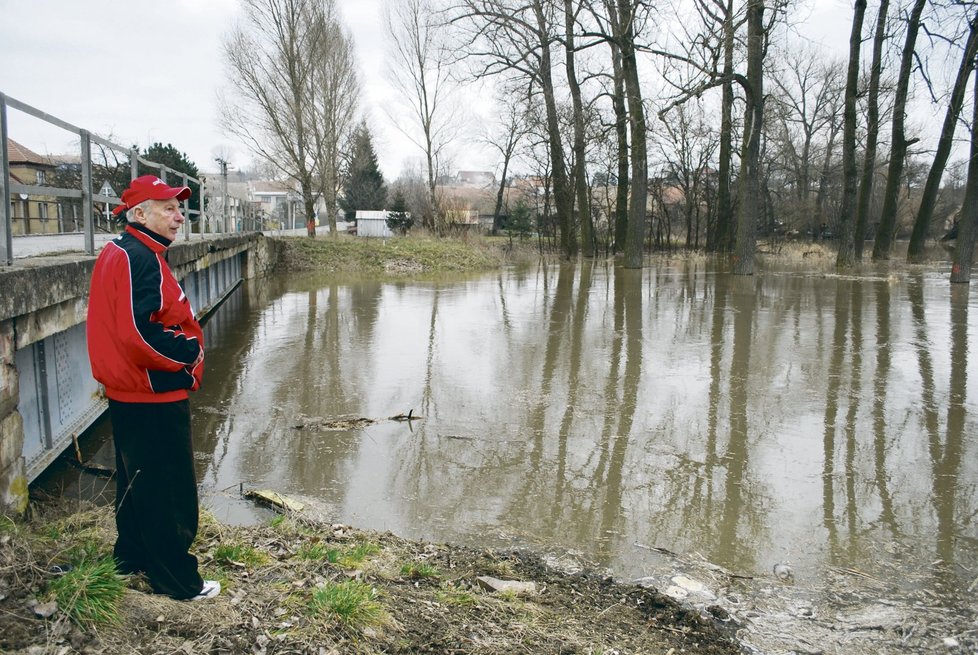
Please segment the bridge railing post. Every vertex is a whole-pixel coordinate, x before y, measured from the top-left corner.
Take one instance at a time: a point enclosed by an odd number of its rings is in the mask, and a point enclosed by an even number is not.
[[[9,182],[9,156],[7,144],[8,133],[6,96],[0,92],[0,169],[0,200],[3,204],[2,215],[3,219],[0,225],[0,265],[8,266],[12,264],[13,257],[12,248],[12,212]]]
[[[185,218],[184,229],[185,240],[190,240],[192,231],[189,202],[189,197],[183,201],[183,213]],[[186,173],[182,173],[182,186],[188,186],[188,177]]]
[[[81,200],[83,219],[85,252],[90,255],[95,255],[94,225],[93,214],[92,180],[91,138],[88,130],[82,129],[80,133],[81,175]]]

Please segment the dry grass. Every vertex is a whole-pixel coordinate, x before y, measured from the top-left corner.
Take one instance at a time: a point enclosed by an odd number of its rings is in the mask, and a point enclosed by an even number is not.
[[[275,519],[271,525],[242,528],[221,525],[204,512],[195,549],[205,577],[221,577],[224,591],[214,600],[195,602],[176,601],[151,593],[143,577],[132,577],[118,605],[118,622],[82,627],[70,622],[62,611],[43,619],[30,610],[32,600],[43,594],[51,577],[45,567],[62,552],[81,547],[110,552],[114,534],[111,508],[90,508],[72,515],[27,522],[0,522],[0,652],[19,652],[38,646],[40,652],[143,653],[253,652],[346,653],[474,653],[496,655],[515,653],[664,653],[670,650],[718,654],[736,653],[733,643],[705,620],[652,591],[613,583],[597,574],[570,576],[555,572],[530,553],[503,553],[405,541],[389,534],[372,533],[293,516]],[[538,593],[528,596],[489,593],[476,586],[475,577],[483,575],[536,582]],[[262,556],[234,562],[214,555],[237,548],[252,550]],[[336,557],[321,558],[300,556],[300,553],[335,551]]]

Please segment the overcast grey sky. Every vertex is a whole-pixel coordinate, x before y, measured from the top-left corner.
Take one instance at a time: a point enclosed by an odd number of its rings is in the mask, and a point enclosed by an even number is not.
[[[104,136],[112,136],[115,143],[145,147],[156,141],[173,144],[206,171],[214,169],[213,158],[222,146],[230,149],[231,164],[246,165],[250,158],[246,150],[223,135],[218,123],[218,94],[225,82],[221,40],[239,15],[239,0],[0,0],[0,91],[74,125]],[[336,0],[357,45],[368,107],[371,99],[384,97],[382,0]],[[9,137],[42,154],[73,152],[72,135],[12,109],[8,111]],[[398,176],[404,158],[416,156],[412,149],[381,112],[371,112],[370,120],[385,176]]]
[[[226,148],[233,167],[247,166],[251,158],[245,148],[222,134],[218,119],[218,93],[225,84],[222,40],[240,13],[238,0],[0,0],[0,91],[74,125],[114,139],[117,144],[147,146],[156,141],[170,143],[187,154],[204,171],[215,171],[214,156]],[[399,133],[383,110],[369,108],[390,106],[390,94],[385,77],[383,0],[336,0],[356,44],[364,87],[364,102],[383,171],[390,180],[397,176],[408,159],[419,157],[419,151]],[[811,14],[804,15],[805,31],[826,44],[828,50],[845,54],[852,9],[850,0],[810,0]],[[42,154],[59,154],[73,150],[71,135],[12,109],[9,113],[9,137]],[[492,166],[470,141],[453,162],[460,168],[488,168]],[[467,106],[488,104],[489,98],[471,100],[480,94],[467,90]]]

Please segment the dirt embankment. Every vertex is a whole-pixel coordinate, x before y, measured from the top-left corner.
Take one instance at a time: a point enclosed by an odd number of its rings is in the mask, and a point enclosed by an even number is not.
[[[438,239],[420,236],[401,237],[389,239],[357,238],[345,235],[310,238],[304,237],[287,237],[282,239],[284,247],[279,265],[292,272],[315,271],[345,274],[374,274],[399,276],[453,274],[492,270],[508,264],[525,264],[539,262],[541,258],[536,241],[476,236],[465,238]]]
[[[616,582],[598,571],[561,573],[530,552],[485,550],[406,541],[393,535],[360,531],[347,526],[282,517],[263,527],[231,528],[205,516],[195,547],[205,577],[220,579],[224,588],[218,599],[186,603],[151,594],[142,577],[128,577],[115,622],[83,626],[68,617],[68,607],[52,606],[51,586],[74,557],[110,554],[115,532],[110,508],[85,508],[59,518],[46,508],[27,523],[4,521],[0,528],[0,653],[395,653],[566,654],[693,653],[724,655],[740,652],[723,614],[692,610],[651,589]],[[325,589],[345,587],[351,582],[368,591],[369,612],[361,619],[317,602]]]

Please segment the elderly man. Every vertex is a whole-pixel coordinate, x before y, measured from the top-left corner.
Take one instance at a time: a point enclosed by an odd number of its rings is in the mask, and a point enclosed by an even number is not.
[[[153,175],[135,178],[121,196],[122,203],[114,212],[126,210],[128,223],[122,235],[104,246],[96,262],[91,282],[87,327],[88,350],[94,377],[103,385],[108,398],[116,457],[116,522],[118,535],[113,552],[121,573],[145,573],[154,591],[179,599],[211,598],[220,592],[219,582],[201,580],[197,560],[189,551],[198,529],[198,496],[192,456],[191,421],[188,392],[199,388],[203,371],[203,335],[190,303],[165,260],[166,251],[185,221],[178,202],[191,196],[189,187],[171,187]]]

